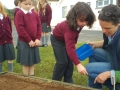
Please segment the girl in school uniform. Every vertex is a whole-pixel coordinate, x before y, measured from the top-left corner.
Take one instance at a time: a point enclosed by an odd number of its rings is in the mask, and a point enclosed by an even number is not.
[[[78,72],[82,74],[87,74],[87,72],[85,68],[81,63],[76,54],[76,49],[75,45],[77,42],[77,41],[79,34],[84,26],[86,25],[90,28],[91,28],[95,20],[95,16],[93,12],[88,4],[83,2],[78,2],[69,12],[66,18],[66,20],[56,25],[52,32],[51,37],[51,42],[53,49],[56,60],[56,63],[54,67],[53,75],[52,79],[61,81],[64,76],[64,82],[73,83],[74,83],[73,78],[72,80],[73,70],[73,62],[77,68]]]
[[[6,60],[8,60],[8,68],[10,72],[13,72],[13,60],[15,59],[15,55],[13,42],[12,31],[12,27],[10,18],[6,12],[1,2],[0,3],[0,72],[2,72],[2,63]]]
[[[42,40],[40,41],[42,41],[40,46],[43,47],[44,47],[48,46],[49,36],[49,32],[51,32],[51,27],[50,23],[51,25],[52,14],[52,10],[50,6],[47,1],[48,0],[38,0],[39,2],[38,6],[40,18],[41,18],[42,28]]]
[[[15,17],[16,13],[20,10],[20,5],[19,0],[14,0],[14,4],[16,7],[14,9],[14,26],[15,24]],[[17,43],[16,48],[17,50],[17,46],[19,42],[17,38]]]
[[[23,74],[26,75],[34,75],[34,64],[38,64],[40,62],[40,58],[39,51],[38,47],[40,43],[41,31],[41,25],[39,17],[37,13],[33,11],[31,11],[32,3],[32,1],[30,0],[19,0],[20,2],[21,9],[18,11],[15,17],[16,26],[19,39],[19,43],[17,53],[17,62],[21,64],[23,67]]]

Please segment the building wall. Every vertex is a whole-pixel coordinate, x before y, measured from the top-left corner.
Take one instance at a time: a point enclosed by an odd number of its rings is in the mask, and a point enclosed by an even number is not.
[[[96,1],[98,0],[59,0],[59,2],[57,3],[55,3],[51,5],[53,10],[53,15],[52,19],[51,26],[54,26],[58,23],[66,19],[62,17],[62,7],[67,6],[67,14],[70,9],[70,6],[73,5],[74,5],[78,2],[80,1],[88,3],[86,2],[90,2],[90,5],[92,9],[96,16],[96,22],[94,24],[92,29],[97,29],[95,30],[100,29],[99,23],[97,18],[98,16],[98,11],[102,10],[100,9],[102,8],[96,8]],[[117,3],[117,0],[111,0],[113,1],[110,0],[111,3],[112,1],[114,5],[115,4]],[[88,27],[84,27],[84,29],[88,29]]]
[[[51,20],[51,26],[55,26],[57,22],[58,24],[59,20],[58,20],[58,15],[60,15],[61,13],[57,12],[60,11],[58,10],[59,9],[57,5],[58,1],[48,1],[49,4],[49,3],[52,9],[52,20]],[[59,14],[58,13],[59,13]],[[58,15],[57,15],[58,14]]]

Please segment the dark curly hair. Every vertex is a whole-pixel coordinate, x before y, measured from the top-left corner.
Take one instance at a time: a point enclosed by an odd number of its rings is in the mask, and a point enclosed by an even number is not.
[[[110,5],[103,7],[101,11],[99,13],[98,19],[104,21],[108,22],[112,22],[114,24],[112,25],[117,25],[120,19],[120,8],[116,5],[110,4]]]
[[[71,9],[68,13],[67,17],[66,15],[67,22],[70,27],[72,30],[76,30],[78,26],[77,23],[78,22],[75,20],[80,19],[82,18],[83,21],[87,21],[88,22],[87,26],[90,28],[91,28],[93,24],[96,19],[94,14],[91,8],[87,3],[83,2],[77,2],[75,6],[72,8]]]

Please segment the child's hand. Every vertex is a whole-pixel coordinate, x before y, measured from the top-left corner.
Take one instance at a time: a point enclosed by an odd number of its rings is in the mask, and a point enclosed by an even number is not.
[[[79,64],[76,66],[79,73],[81,74],[88,75],[88,72],[87,72],[85,67],[80,63],[81,64]]]
[[[40,44],[40,40],[36,39],[35,42],[35,46],[39,46]]]
[[[35,45],[35,43],[31,40],[29,43],[30,48],[31,47],[34,47]]]
[[[48,29],[50,26],[47,26]]]

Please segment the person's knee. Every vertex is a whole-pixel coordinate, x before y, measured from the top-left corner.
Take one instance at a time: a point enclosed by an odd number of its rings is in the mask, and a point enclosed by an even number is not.
[[[87,64],[85,67],[87,71],[89,70],[90,66],[90,64]]]
[[[85,66],[85,67],[89,75],[91,72],[92,67],[91,69],[92,64],[90,63]]]
[[[102,54],[106,55],[107,53],[107,51],[101,48],[96,48],[93,50],[93,54],[99,54],[104,55]]]
[[[99,53],[104,50],[101,48],[96,48],[94,49],[93,50],[93,54]]]
[[[93,50],[93,54],[89,57],[89,61],[90,63],[93,62],[109,62],[108,58],[108,54],[107,51],[101,48],[96,48]]]
[[[97,57],[101,51],[101,48],[95,48],[94,50],[93,48],[93,53],[89,58],[89,63],[93,62],[97,62],[96,61],[95,57]]]
[[[95,63],[90,63],[85,66],[88,73],[90,76],[90,74],[96,76],[96,74],[99,74],[106,71],[110,71],[111,70],[111,66],[110,63],[102,62],[93,62]]]

